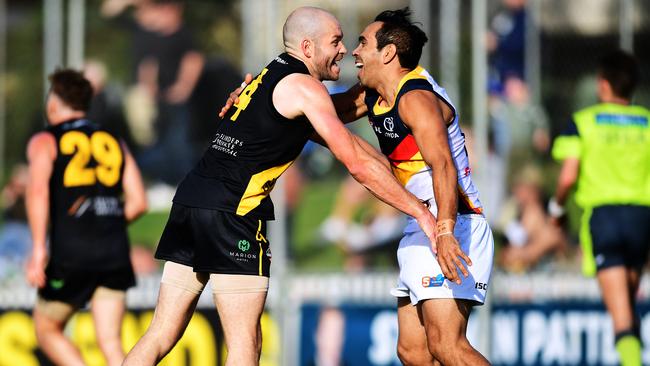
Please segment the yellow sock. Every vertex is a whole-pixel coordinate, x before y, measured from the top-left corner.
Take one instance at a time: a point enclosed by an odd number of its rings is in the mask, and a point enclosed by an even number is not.
[[[636,336],[632,335],[627,335],[620,338],[616,343],[616,349],[619,355],[621,363],[621,366],[642,366],[641,357],[641,345],[640,341]]]

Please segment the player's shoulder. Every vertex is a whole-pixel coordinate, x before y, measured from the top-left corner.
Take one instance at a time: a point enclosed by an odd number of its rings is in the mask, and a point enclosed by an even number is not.
[[[56,151],[56,140],[53,134],[47,131],[42,131],[33,135],[30,139],[27,145],[27,153],[28,157],[32,157],[38,154],[48,154],[55,157]]]
[[[38,148],[42,146],[47,146],[51,144],[55,145],[56,141],[54,135],[48,131],[41,131],[34,134],[29,140],[28,144],[28,148]]]
[[[433,80],[425,69],[419,66],[407,74],[406,74],[400,83],[399,90],[400,105],[402,100],[403,99],[419,99],[421,98],[430,99],[436,95],[432,82]]]
[[[293,73],[286,76],[281,80],[278,83],[274,91],[280,93],[284,96],[290,98],[307,98],[320,97],[324,95],[328,95],[327,89],[321,81],[308,74]]]
[[[421,104],[432,103],[436,104],[437,96],[431,90],[423,89],[417,88],[419,89],[412,89],[405,92],[400,96],[399,101],[399,107],[413,108]]]

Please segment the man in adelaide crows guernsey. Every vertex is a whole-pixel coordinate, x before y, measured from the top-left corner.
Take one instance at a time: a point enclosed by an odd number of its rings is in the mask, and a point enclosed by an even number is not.
[[[333,97],[337,110],[345,121],[352,121],[366,115],[378,139],[386,163],[406,189],[428,204],[437,218],[436,240],[431,243],[412,220],[407,224],[397,252],[400,274],[397,286],[391,293],[398,298],[398,321],[399,325],[398,354],[404,364],[484,365],[489,363],[467,340],[465,332],[472,307],[485,301],[493,260],[493,238],[472,180],[463,134],[460,128],[458,112],[442,87],[438,85],[429,73],[418,64],[427,36],[409,20],[410,11],[406,9],[382,12],[360,35],[358,47],[353,51],[360,84],[347,92]]]

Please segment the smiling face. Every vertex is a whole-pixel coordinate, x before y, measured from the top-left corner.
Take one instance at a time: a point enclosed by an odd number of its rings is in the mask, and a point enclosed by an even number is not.
[[[322,27],[322,32],[314,40],[314,54],[313,59],[314,70],[317,75],[314,75],[321,80],[338,80],[340,75],[340,68],[339,63],[347,51],[342,41],[343,35],[340,25],[333,17],[323,22]]]
[[[377,44],[376,33],[382,26],[383,22],[373,22],[365,28],[359,37],[359,44],[353,52],[353,55],[355,59],[355,66],[359,69],[358,74],[358,78],[362,85],[370,88],[374,88],[374,82],[378,73],[382,72],[382,68],[383,64],[381,51],[377,49]]]

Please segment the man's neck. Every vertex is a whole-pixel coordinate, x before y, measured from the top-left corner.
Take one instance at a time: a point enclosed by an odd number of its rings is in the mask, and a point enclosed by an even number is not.
[[[603,103],[615,104],[624,105],[629,105],[631,102],[631,100],[624,98],[619,97],[615,95],[610,95],[612,96],[604,96],[599,99]]]
[[[62,113],[56,116],[52,117],[49,118],[49,121],[50,125],[57,125],[68,121],[81,119],[85,117],[86,115],[84,112],[80,111],[74,111],[66,113]]]
[[[401,80],[411,71],[403,68],[401,68],[393,71],[385,73],[380,76],[380,80],[376,89],[386,106],[393,106],[395,102],[398,91],[398,87],[401,81]]]
[[[311,76],[319,80],[319,81],[323,81],[318,75],[315,71],[312,65],[304,59],[300,57],[298,53],[293,49],[285,47],[285,53],[294,58],[301,61],[307,68]]]

